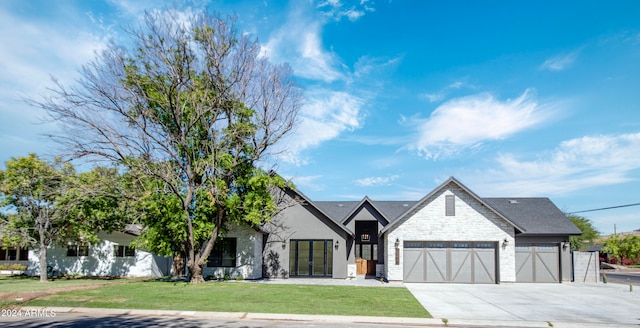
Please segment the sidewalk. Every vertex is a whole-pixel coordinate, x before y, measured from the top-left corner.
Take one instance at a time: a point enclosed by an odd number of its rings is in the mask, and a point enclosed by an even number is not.
[[[55,316],[66,313],[71,313],[92,315],[119,316],[179,317],[206,319],[256,320],[269,321],[293,321],[315,323],[360,324],[372,324],[405,326],[446,327],[521,327],[530,328],[534,327],[545,328],[551,327],[568,328],[576,328],[583,327],[587,328],[606,327],[638,327],[638,325],[604,324],[600,323],[596,324],[559,322],[550,322],[534,321],[475,320],[463,319],[448,319],[446,326],[443,319],[437,319],[390,317],[353,316],[308,315],[290,314],[253,313],[181,311],[159,310],[113,309],[95,308],[42,307],[41,307],[21,307],[22,311],[29,311],[33,313],[55,313]]]

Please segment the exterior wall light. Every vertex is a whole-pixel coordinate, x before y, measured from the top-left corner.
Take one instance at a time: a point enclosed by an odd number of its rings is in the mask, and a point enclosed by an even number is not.
[[[339,240],[337,240],[334,247],[336,248],[334,249],[338,249],[339,247]]]
[[[396,247],[394,248],[399,248],[400,242],[398,238],[397,238],[394,245]]]
[[[509,240],[506,238],[504,238],[503,242],[502,247],[505,248],[509,245]]]
[[[282,241],[282,249],[285,249],[286,247],[286,241]]]
[[[562,245],[562,249],[565,250],[570,246],[570,242],[566,241],[561,243]]]

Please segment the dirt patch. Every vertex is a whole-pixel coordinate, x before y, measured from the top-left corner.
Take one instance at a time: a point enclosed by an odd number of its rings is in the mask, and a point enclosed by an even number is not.
[[[95,284],[80,286],[75,286],[56,288],[46,290],[30,292],[0,292],[0,300],[12,301],[16,301],[20,303],[26,302],[35,299],[56,294],[62,292],[93,289],[123,283],[121,282],[111,282],[109,283]]]

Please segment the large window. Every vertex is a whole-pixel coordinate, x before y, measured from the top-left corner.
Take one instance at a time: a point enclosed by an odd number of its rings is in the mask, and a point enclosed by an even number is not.
[[[24,261],[28,260],[28,249],[25,248],[25,249],[17,247],[7,247],[5,248],[0,248],[0,261]]]
[[[208,258],[207,267],[236,267],[237,238],[224,238],[217,240],[211,253]]]
[[[135,257],[135,248],[129,246],[119,245],[114,245],[114,253],[115,257]]]
[[[69,257],[88,256],[88,246],[86,245],[68,245],[67,248],[67,252],[66,256]]]
[[[290,240],[290,253],[289,260],[290,276],[323,276],[328,277],[332,276],[333,252],[333,240]]]

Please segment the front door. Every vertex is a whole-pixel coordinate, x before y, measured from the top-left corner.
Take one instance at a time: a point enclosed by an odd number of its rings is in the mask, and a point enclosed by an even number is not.
[[[376,275],[376,267],[378,258],[377,256],[378,251],[377,244],[368,244],[358,243],[355,250],[356,256],[356,273],[361,274]]]
[[[289,258],[290,276],[301,276],[328,277],[332,277],[332,250],[333,244],[332,240],[291,240],[290,245],[290,256]]]

